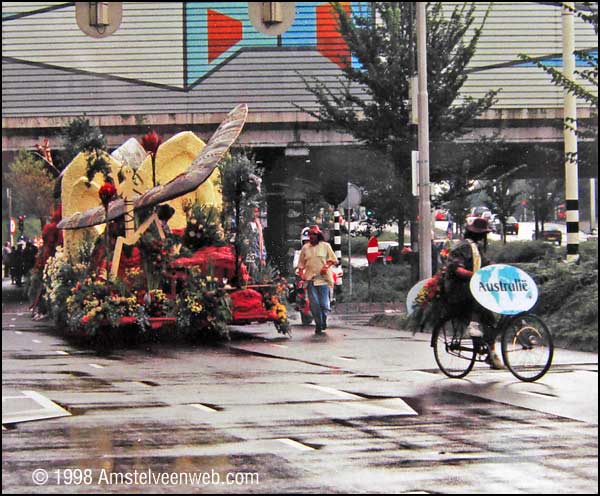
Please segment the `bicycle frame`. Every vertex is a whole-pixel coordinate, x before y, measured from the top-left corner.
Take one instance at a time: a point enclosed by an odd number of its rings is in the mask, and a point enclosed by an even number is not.
[[[482,338],[474,338],[464,339],[463,332],[467,325],[462,319],[451,319],[453,328],[453,333],[452,342],[454,343],[455,339],[460,338],[460,345],[450,351],[457,351],[455,352],[466,351],[474,351],[476,355],[475,361],[480,362],[484,361],[489,351],[487,343]],[[433,349],[435,341],[435,332],[432,332],[430,343],[430,345]],[[473,347],[464,345],[467,343],[473,343]],[[457,353],[456,356],[460,358],[466,358]],[[457,320],[462,320],[459,324]]]
[[[494,334],[494,339],[500,338],[504,363],[513,375],[523,381],[535,381],[544,375],[551,366],[553,351],[552,337],[543,321],[537,316],[527,311],[512,315],[500,315],[491,329]],[[474,363],[486,361],[490,352],[489,345],[483,337],[473,337],[465,332],[469,322],[464,318],[457,317],[441,319],[433,330],[430,343],[440,369],[451,378],[462,378],[472,370]],[[465,366],[458,365],[464,360]]]

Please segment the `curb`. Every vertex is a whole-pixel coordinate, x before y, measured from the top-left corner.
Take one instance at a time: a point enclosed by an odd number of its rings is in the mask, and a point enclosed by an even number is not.
[[[12,287],[8,288],[3,286],[2,291],[2,302],[17,302],[26,303],[28,302],[28,298],[24,288]]]

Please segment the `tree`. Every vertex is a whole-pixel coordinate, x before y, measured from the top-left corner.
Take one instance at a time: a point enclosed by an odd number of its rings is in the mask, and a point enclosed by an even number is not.
[[[546,177],[532,180],[528,184],[528,204],[534,213],[535,225],[535,238],[537,239],[540,230],[539,223],[543,231],[545,222],[549,220],[555,209],[563,199],[561,194],[562,188],[561,183],[556,179]]]
[[[61,135],[62,137],[64,152],[63,160],[64,164],[70,163],[75,156],[83,151],[92,152],[98,150],[106,150],[107,147],[106,140],[101,131],[98,127],[92,125],[88,119],[84,117],[77,117],[64,128]]]
[[[518,205],[518,198],[522,193],[514,188],[513,179],[507,176],[492,181],[487,185],[485,189],[489,199],[485,205],[495,212],[502,228],[502,238],[504,243],[506,243],[506,234],[505,227],[507,218],[514,213]]]
[[[221,177],[224,205],[222,221],[224,226],[230,234],[233,241],[236,262],[235,271],[235,284],[240,288],[242,284],[240,276],[240,261],[247,255],[248,247],[244,245],[244,240],[250,240],[250,224],[253,214],[253,209],[259,206],[259,197],[261,180],[257,166],[253,158],[244,152],[236,152],[227,157],[219,166]]]
[[[9,167],[9,172],[7,175],[7,181],[13,191],[16,202],[16,211],[29,215],[33,215],[40,219],[40,228],[43,228],[46,218],[50,213],[54,184],[54,178],[46,169],[45,164],[32,153],[25,150],[20,150],[15,160]]]
[[[393,183],[393,197],[398,199],[391,210],[381,208],[380,222],[399,222],[399,241],[403,243],[404,225],[415,202],[410,201],[411,154],[414,133],[410,123],[409,82],[414,71],[414,14],[411,2],[388,3],[374,2],[375,15],[351,16],[340,3],[333,3],[341,34],[359,65],[354,68],[348,59],[342,69],[343,77],[339,91],[330,88],[316,78],[304,79],[307,88],[316,98],[319,109],[314,111],[299,107],[326,125],[350,132],[357,140],[388,155],[393,166],[394,178],[386,184]],[[461,97],[460,91],[467,78],[466,67],[473,56],[487,15],[469,40],[465,43],[465,34],[473,27],[475,3],[459,5],[447,16],[442,3],[438,2],[430,5],[427,18],[428,78],[430,133],[432,141],[448,141],[466,133],[476,117],[493,105],[497,91],[490,91],[480,99]]]
[[[430,178],[441,186],[441,191],[433,199],[434,205],[443,206],[449,210],[455,223],[457,230],[461,227],[468,213],[473,197],[482,192],[486,191],[487,183],[499,178],[508,179],[524,166],[521,157],[511,150],[507,143],[495,139],[481,138],[475,146],[468,144],[450,144],[438,147],[434,156],[434,162],[439,166]]]

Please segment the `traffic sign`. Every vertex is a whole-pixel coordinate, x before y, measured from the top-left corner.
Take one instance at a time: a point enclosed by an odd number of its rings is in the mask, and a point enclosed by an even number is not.
[[[379,248],[378,241],[376,237],[371,237],[368,242],[367,249],[367,259],[369,264],[372,264],[378,258],[379,254]]]
[[[360,189],[355,185],[348,182],[347,185],[347,196],[340,205],[341,208],[346,209],[353,209],[357,208],[360,204],[362,198],[362,194]]]
[[[16,233],[16,222],[15,218],[11,217],[10,220],[10,234],[13,235]]]

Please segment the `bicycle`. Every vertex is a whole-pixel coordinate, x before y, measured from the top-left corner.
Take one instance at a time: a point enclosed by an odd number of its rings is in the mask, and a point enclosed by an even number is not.
[[[501,341],[501,350],[504,363],[511,373],[521,381],[532,382],[541,378],[549,369],[553,360],[554,345],[550,331],[541,318],[529,312],[524,312],[516,315],[501,315],[494,328],[496,335]],[[473,369],[476,362],[484,362],[490,353],[489,347],[482,337],[471,337],[467,330],[468,322],[464,318],[448,317],[440,321],[433,331],[431,341],[436,361],[441,371],[450,378],[463,378]]]

